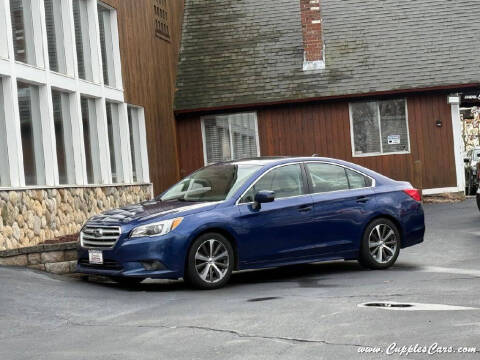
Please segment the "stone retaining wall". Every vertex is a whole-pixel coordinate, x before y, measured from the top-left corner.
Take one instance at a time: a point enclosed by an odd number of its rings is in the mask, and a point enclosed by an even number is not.
[[[107,210],[151,199],[152,195],[152,184],[143,185],[65,188],[33,189],[5,191],[0,191],[0,251],[37,245],[42,242],[66,235],[78,233],[85,221],[92,216]]]
[[[78,242],[70,242],[68,243],[64,243],[41,245],[11,250],[1,251],[0,254],[0,265],[5,266],[17,266],[28,267],[33,269],[45,271],[57,274],[64,274],[74,272],[76,267],[77,259],[77,250]]]

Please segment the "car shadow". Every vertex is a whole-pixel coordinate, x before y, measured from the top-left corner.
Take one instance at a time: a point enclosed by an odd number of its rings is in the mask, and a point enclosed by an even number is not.
[[[306,288],[331,287],[335,287],[338,285],[322,283],[326,276],[333,274],[354,273],[361,271],[367,271],[355,261],[337,261],[333,262],[327,262],[282,266],[282,267],[234,272],[226,288],[244,285],[250,285],[270,283],[295,283],[300,287]],[[101,286],[117,289],[132,291],[162,292],[177,291],[191,291],[193,288],[182,280],[164,280],[148,279],[139,284],[119,284],[106,277],[100,276],[84,276],[80,275],[76,278]]]
[[[275,268],[256,270],[234,273],[230,281],[230,286],[238,284],[253,284],[279,282],[295,282],[301,287],[333,287],[337,285],[319,284],[323,277],[331,274],[335,274],[362,271],[363,269],[357,262],[341,261],[329,262],[292,265]]]

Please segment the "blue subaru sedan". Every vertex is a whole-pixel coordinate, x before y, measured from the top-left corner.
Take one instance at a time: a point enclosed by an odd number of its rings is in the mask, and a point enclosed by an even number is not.
[[[373,269],[386,269],[394,264],[401,249],[423,242],[425,227],[420,192],[406,182],[399,182],[357,165],[336,159],[313,157],[292,158],[255,158],[214,164],[196,171],[153,200],[106,212],[90,218],[81,230],[77,271],[81,273],[106,275],[120,282],[139,282],[146,278],[183,279],[196,287],[206,289],[219,288],[227,283],[233,271],[340,259],[351,260],[356,259],[364,266]]]

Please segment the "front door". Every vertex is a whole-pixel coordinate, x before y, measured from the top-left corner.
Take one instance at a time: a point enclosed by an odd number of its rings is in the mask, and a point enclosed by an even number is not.
[[[289,164],[274,168],[263,175],[247,192],[240,201],[240,213],[239,220],[242,231],[240,235],[239,244],[242,257],[242,263],[257,264],[280,262],[303,256],[305,252],[305,247],[309,242],[309,230],[307,226],[311,219],[313,210],[311,197],[308,193],[303,169],[300,164]],[[275,192],[275,201],[262,204],[260,209],[255,209],[251,206],[257,191],[270,190]]]

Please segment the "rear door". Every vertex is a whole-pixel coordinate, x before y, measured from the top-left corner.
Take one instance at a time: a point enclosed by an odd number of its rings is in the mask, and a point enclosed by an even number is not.
[[[312,199],[308,192],[308,187],[304,170],[302,164],[297,163],[279,166],[268,171],[249,189],[239,201],[240,216],[238,220],[242,231],[239,247],[240,247],[242,262],[251,263],[260,263],[277,262],[305,255],[305,246],[311,243],[308,225],[311,221],[313,208]],[[261,190],[270,190],[275,192],[275,201],[262,204],[260,209],[252,209],[252,203],[256,193]]]
[[[358,249],[359,243],[362,233],[365,220],[374,207],[373,179],[356,171],[333,163],[315,162],[306,162],[305,167],[310,184],[314,206],[313,212],[314,241],[319,254],[335,254]]]

